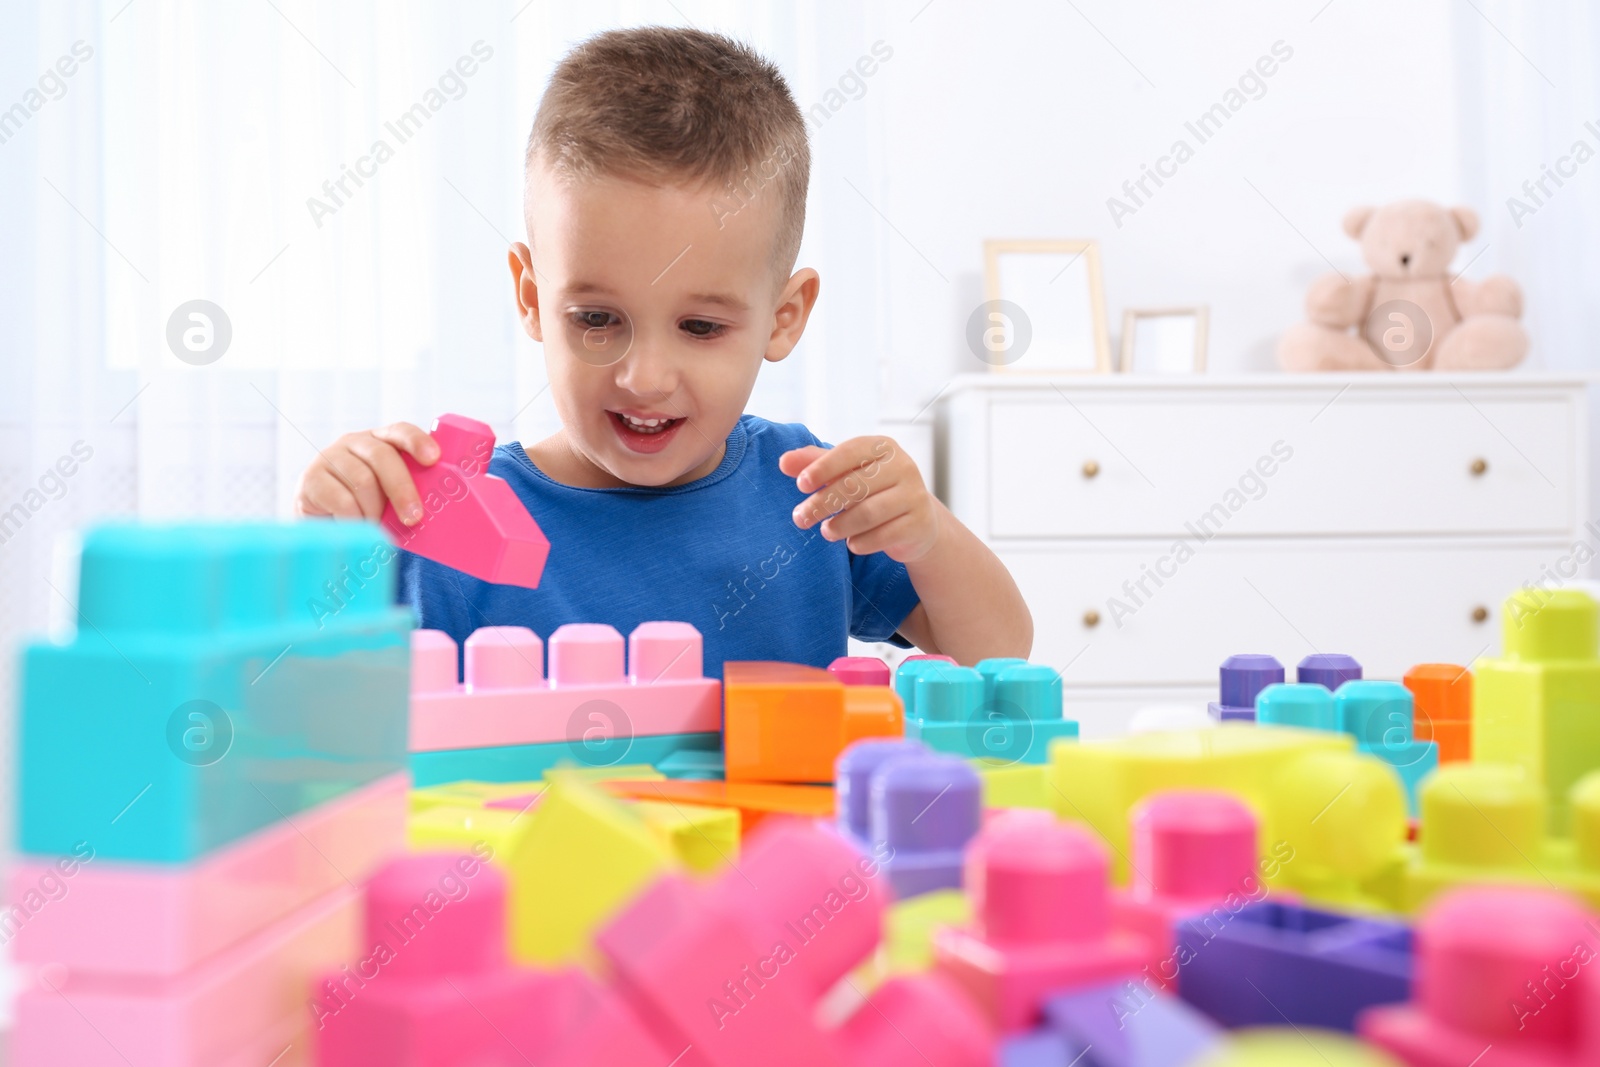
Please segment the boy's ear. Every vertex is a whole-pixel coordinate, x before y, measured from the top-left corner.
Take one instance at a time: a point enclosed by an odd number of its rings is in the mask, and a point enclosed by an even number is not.
[[[511,246],[508,255],[509,264],[513,278],[515,295],[519,317],[526,333],[534,340],[542,343],[542,327],[539,316],[536,275],[531,263],[531,251],[525,243],[517,242]]]
[[[777,362],[787,357],[801,337],[820,290],[820,276],[813,268],[803,268],[795,273],[784,286],[776,309],[774,326],[764,357],[768,361]]]

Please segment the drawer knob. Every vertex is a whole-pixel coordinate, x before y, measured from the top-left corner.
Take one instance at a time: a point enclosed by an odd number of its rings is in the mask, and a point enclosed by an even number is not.
[[[1469,468],[1472,475],[1476,476],[1480,476],[1487,472],[1488,466],[1487,461],[1480,457],[1473,460]]]
[[[1489,614],[1488,609],[1484,606],[1480,605],[1474,607],[1471,613],[1472,620],[1476,623],[1482,623],[1486,621]]]
[[[1100,466],[1095,459],[1090,459],[1085,461],[1082,467],[1082,474],[1084,478],[1091,479],[1097,476],[1100,472]]]
[[[1083,625],[1087,628],[1092,628],[1097,626],[1100,621],[1100,615],[1098,611],[1092,608],[1085,611],[1083,617]]]

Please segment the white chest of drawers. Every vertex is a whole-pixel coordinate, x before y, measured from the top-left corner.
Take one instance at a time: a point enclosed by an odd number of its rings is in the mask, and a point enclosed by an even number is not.
[[[1141,704],[1214,700],[1218,663],[1234,652],[1271,652],[1289,667],[1312,651],[1351,653],[1370,676],[1397,678],[1412,664],[1428,661],[1466,662],[1499,649],[1499,604],[1518,585],[1587,577],[1600,535],[1588,526],[1588,388],[1582,379],[1541,376],[1394,374],[1166,378],[965,376],[947,388],[938,406],[936,484],[940,497],[1007,563],[1030,604],[1035,623],[1033,659],[1062,669],[1071,709],[1087,736],[1115,734]]]

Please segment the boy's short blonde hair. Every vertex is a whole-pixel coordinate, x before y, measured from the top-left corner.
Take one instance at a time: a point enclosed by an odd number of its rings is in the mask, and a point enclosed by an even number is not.
[[[686,181],[713,185],[706,208],[721,226],[757,197],[777,195],[780,220],[774,253],[778,270],[785,279],[795,263],[803,232],[810,159],[804,118],[778,68],[746,45],[723,36],[693,29],[645,27],[604,32],[577,45],[558,65],[542,98],[528,142],[525,166],[544,165],[568,180],[594,176],[634,178],[651,182]]]

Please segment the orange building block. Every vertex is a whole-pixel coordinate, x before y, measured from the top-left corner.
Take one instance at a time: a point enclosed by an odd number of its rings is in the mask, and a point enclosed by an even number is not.
[[[1435,741],[1438,746],[1440,763],[1469,761],[1471,757],[1471,741],[1473,676],[1467,667],[1450,664],[1431,663],[1414,666],[1403,678],[1403,683],[1414,697],[1414,715],[1413,736],[1416,741]]]
[[[616,780],[604,782],[604,787],[615,795],[630,799],[739,809],[741,818],[741,838],[745,838],[767,817],[773,815],[790,815],[815,818],[832,818],[834,813],[834,789],[830,786],[800,785],[668,779],[664,780]]]
[[[846,686],[827,670],[795,664],[767,662],[729,662],[724,665],[724,728],[725,774],[728,782],[832,783],[836,758],[848,744],[864,738],[904,736],[902,705],[894,690],[884,686]]]

